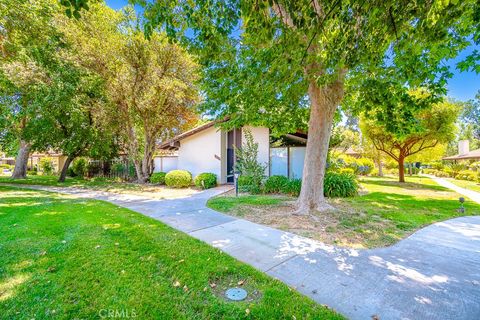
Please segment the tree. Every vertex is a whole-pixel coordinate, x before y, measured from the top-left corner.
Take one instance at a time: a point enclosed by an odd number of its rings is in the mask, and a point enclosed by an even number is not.
[[[65,27],[65,32],[72,43],[77,42],[76,50],[82,53],[82,64],[94,70],[105,79],[107,94],[111,104],[108,110],[111,120],[111,126],[115,127],[122,141],[122,145],[135,166],[138,183],[145,183],[153,171],[153,160],[156,144],[159,140],[166,140],[172,135],[191,127],[198,120],[193,110],[199,99],[197,84],[197,65],[192,56],[177,44],[169,43],[165,35],[155,31],[147,40],[140,28],[141,22],[135,16],[133,9],[128,6],[121,15],[102,4],[94,4],[93,9],[84,13],[79,21],[75,21],[76,28]]]
[[[376,120],[374,116],[367,119],[363,119],[361,125],[362,131],[372,142],[376,149],[383,152],[393,159],[398,162],[399,172],[399,182],[405,182],[404,173],[404,166],[406,158],[417,154],[429,148],[433,148],[440,144],[445,143],[454,138],[455,132],[455,122],[459,114],[460,109],[458,105],[443,100],[443,102],[432,104],[428,107],[424,107],[412,115],[412,119],[416,119],[417,125],[407,124],[397,127],[395,131],[390,130],[383,122]],[[402,103],[394,109],[400,112],[404,109]]]
[[[324,199],[323,185],[329,141],[335,110],[342,101],[345,89],[345,79],[352,74],[380,68],[385,60],[395,64],[410,64],[412,77],[420,83],[440,71],[443,58],[453,56],[469,43],[469,35],[473,33],[475,1],[463,1],[458,3],[422,1],[321,1],[317,0],[229,1],[150,1],[139,0],[135,2],[145,6],[145,14],[150,21],[145,28],[148,35],[160,25],[170,37],[187,44],[192,51],[198,55],[203,66],[204,91],[206,96],[205,110],[218,117],[230,116],[230,120],[223,125],[234,127],[248,123],[266,125],[276,133],[294,131],[308,119],[308,137],[301,193],[297,203],[297,213],[305,213],[315,209],[322,211],[329,208]],[[427,69],[414,68],[414,63],[422,59],[429,61]]]
[[[26,177],[27,162],[32,146],[30,125],[37,119],[38,107],[48,102],[48,96],[41,94],[50,83],[50,74],[55,63],[58,49],[62,46],[52,22],[53,16],[58,8],[56,1],[42,1],[8,0],[0,5],[0,97],[0,115],[2,126],[2,136],[8,144],[16,144],[18,148],[15,166],[12,178],[22,178]]]

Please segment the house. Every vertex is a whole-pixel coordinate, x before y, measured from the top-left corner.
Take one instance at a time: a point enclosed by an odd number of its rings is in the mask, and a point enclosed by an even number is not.
[[[258,145],[258,162],[266,165],[265,175],[283,175],[293,178],[301,178],[305,154],[306,134],[300,132],[277,138],[271,137],[269,128],[263,127],[246,126],[228,131],[223,130],[215,126],[217,122],[212,121],[176,136],[158,146],[161,151],[171,151],[177,160],[168,159],[169,169],[177,169],[188,170],[195,176],[203,172],[210,172],[216,174],[219,183],[233,183],[233,173],[235,161],[235,151],[234,146],[240,147],[245,139],[245,131],[250,131],[254,140]],[[155,171],[170,171],[158,166],[164,160],[161,156],[155,158]]]
[[[458,154],[453,156],[445,157],[444,156],[443,160],[455,160],[453,161],[462,160],[480,160],[480,149],[478,149],[470,151],[469,148],[469,141],[467,140],[460,140],[458,144]]]
[[[54,170],[54,172],[59,172],[63,167],[67,158],[67,157],[62,154],[54,152],[55,151],[48,151],[43,153],[37,152],[31,154],[28,161],[28,168],[31,170],[36,167],[37,169],[41,169],[40,166],[41,159],[42,159],[46,158],[50,160],[53,166]]]

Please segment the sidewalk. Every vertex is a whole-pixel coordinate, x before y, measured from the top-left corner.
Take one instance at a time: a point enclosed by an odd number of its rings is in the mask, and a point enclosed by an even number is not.
[[[181,199],[161,200],[129,195],[64,188],[29,186],[36,189],[70,194],[78,197],[104,200],[133,210],[154,218],[224,251],[230,255],[286,283],[321,304],[326,304],[351,319],[370,319],[375,315],[382,319],[479,319],[480,311],[480,223],[480,217],[463,217],[435,224],[421,230],[391,247],[369,250],[339,248],[293,234],[232,217],[217,212],[206,207],[206,203],[209,198],[227,191],[227,187],[214,188]]]
[[[442,178],[437,177],[432,175],[425,175],[427,174],[423,175],[426,176],[430,178],[440,185],[444,187],[452,190],[471,199],[472,200],[480,204],[480,193],[475,191],[466,189],[458,186]]]

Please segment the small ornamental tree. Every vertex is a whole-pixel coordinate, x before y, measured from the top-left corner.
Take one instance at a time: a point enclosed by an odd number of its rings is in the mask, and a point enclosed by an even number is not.
[[[243,143],[241,148],[234,147],[235,149],[236,160],[235,165],[235,170],[239,172],[242,176],[250,178],[253,183],[260,185],[265,174],[266,164],[259,163],[258,158],[258,143],[254,139],[252,133],[248,130],[244,130],[245,143]]]
[[[398,163],[399,173],[399,182],[405,182],[404,165],[407,157],[415,155],[427,149],[435,147],[440,144],[445,143],[454,138],[455,130],[455,123],[460,111],[459,105],[444,101],[444,102],[436,103],[427,108],[425,107],[416,113],[412,114],[412,118],[416,120],[416,125],[397,126],[397,130],[393,130],[380,121],[376,120],[372,117],[368,119],[363,119],[361,125],[362,131],[374,145],[376,149],[381,151],[393,159]]]
[[[237,127],[248,123],[267,126],[275,133],[288,133],[309,126],[301,193],[297,203],[297,213],[305,214],[312,210],[327,210],[330,206],[325,202],[323,186],[329,142],[334,114],[344,97],[346,79],[355,74],[374,73],[384,67],[385,62],[397,65],[408,65],[409,75],[405,81],[417,86],[434,78],[440,73],[449,75],[441,63],[446,58],[452,58],[470,43],[479,40],[477,0],[455,1],[395,1],[261,0],[227,1],[222,0],[202,1],[169,0],[165,1],[137,0],[138,4],[145,6],[145,14],[149,22],[144,26],[148,35],[159,26],[173,39],[183,42],[198,56],[203,68],[203,88],[207,100],[203,109],[220,118],[230,116],[224,126]],[[465,69],[476,62],[469,60]]]

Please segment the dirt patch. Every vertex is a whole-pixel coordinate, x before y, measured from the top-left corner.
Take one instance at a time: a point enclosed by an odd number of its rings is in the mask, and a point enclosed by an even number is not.
[[[395,228],[392,222],[377,216],[368,215],[361,211],[357,210],[338,200],[329,200],[330,204],[337,209],[322,213],[316,213],[308,215],[293,215],[295,209],[293,200],[285,201],[278,205],[264,205],[260,206],[246,205],[239,205],[229,212],[228,214],[241,217],[247,220],[321,241],[328,244],[333,244],[338,246],[358,248],[380,247],[390,245],[399,240],[398,236],[388,232]]]

